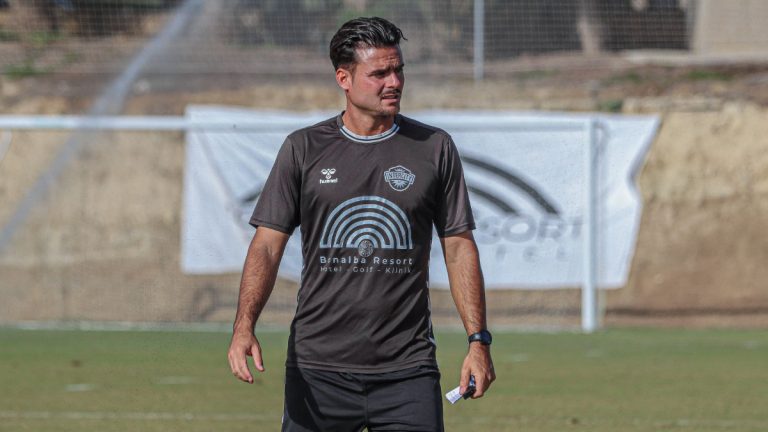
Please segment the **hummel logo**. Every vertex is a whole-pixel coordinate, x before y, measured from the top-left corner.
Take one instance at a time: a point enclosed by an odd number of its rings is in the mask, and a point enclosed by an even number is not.
[[[335,168],[331,168],[329,169],[322,169],[321,172],[325,177],[325,179],[320,179],[320,184],[337,183],[338,183],[338,178],[332,178],[332,176],[336,173],[336,169]]]

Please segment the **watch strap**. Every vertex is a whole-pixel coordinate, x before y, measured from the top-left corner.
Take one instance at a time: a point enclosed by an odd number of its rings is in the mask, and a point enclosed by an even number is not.
[[[492,336],[489,331],[484,329],[476,333],[472,334],[468,336],[468,343],[479,342],[483,345],[491,345],[492,341]]]

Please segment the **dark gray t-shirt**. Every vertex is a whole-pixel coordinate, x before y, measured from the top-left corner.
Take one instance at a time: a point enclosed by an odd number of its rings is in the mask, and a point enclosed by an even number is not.
[[[345,130],[340,115],[289,135],[281,148],[250,221],[254,227],[262,226],[291,234],[297,225],[301,228],[303,267],[296,314],[291,327],[287,365],[337,371],[381,373],[422,365],[435,365],[435,347],[430,317],[428,270],[433,225],[442,238],[475,228],[460,160],[451,137],[446,132],[398,115],[391,131],[375,137],[359,137]]]

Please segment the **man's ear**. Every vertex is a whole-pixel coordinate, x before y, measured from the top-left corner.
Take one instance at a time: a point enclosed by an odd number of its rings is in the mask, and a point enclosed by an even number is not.
[[[346,91],[350,89],[352,84],[352,72],[351,70],[341,67],[336,70],[336,79],[337,83],[342,89]]]

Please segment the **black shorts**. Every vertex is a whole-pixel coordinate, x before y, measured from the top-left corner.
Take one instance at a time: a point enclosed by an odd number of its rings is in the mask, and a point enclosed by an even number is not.
[[[365,428],[369,431],[443,431],[442,392],[440,386],[440,373],[435,367],[422,366],[395,372],[371,374],[335,372],[312,369],[290,367],[286,368],[285,401],[282,432],[312,431],[357,432]]]

